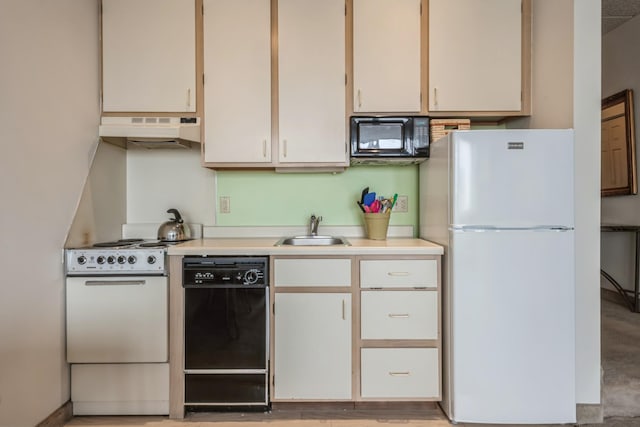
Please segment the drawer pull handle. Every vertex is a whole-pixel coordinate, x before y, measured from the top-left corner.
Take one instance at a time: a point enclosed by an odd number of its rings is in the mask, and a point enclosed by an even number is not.
[[[409,314],[395,314],[391,313],[387,315],[389,316],[387,317],[394,318],[409,318]]]
[[[404,371],[406,372],[389,372],[389,375],[395,377],[406,377],[410,376],[410,372],[408,371]]]
[[[408,276],[411,274],[408,272],[387,272],[388,276]]]

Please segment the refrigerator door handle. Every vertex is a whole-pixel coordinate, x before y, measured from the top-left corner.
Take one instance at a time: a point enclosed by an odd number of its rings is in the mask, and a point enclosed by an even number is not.
[[[468,226],[454,226],[450,228],[451,231],[474,232],[484,232],[507,231],[557,231],[564,232],[574,230],[574,228],[572,227],[556,225],[544,225],[528,227],[500,227],[484,225],[476,225]]]

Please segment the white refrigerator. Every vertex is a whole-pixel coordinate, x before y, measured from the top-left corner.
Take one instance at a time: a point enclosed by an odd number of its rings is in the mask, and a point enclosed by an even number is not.
[[[445,246],[443,270],[443,410],[452,421],[506,424],[572,423],[576,421],[575,379],[574,165],[573,130],[472,130],[453,132],[432,144],[430,158],[420,165],[420,236]]]

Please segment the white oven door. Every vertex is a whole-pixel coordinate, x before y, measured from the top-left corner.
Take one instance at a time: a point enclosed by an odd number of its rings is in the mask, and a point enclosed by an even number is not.
[[[68,277],[66,282],[67,318],[67,362],[72,363],[117,363],[166,362],[168,358],[168,278],[161,276],[137,276],[115,277]]]

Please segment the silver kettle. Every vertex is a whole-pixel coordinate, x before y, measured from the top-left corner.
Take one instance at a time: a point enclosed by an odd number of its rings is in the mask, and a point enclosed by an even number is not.
[[[167,213],[173,214],[174,218],[161,224],[158,230],[158,240],[173,242],[186,240],[190,238],[190,230],[188,226],[184,224],[184,222],[180,214],[177,209],[172,208],[172,209],[167,210]]]

